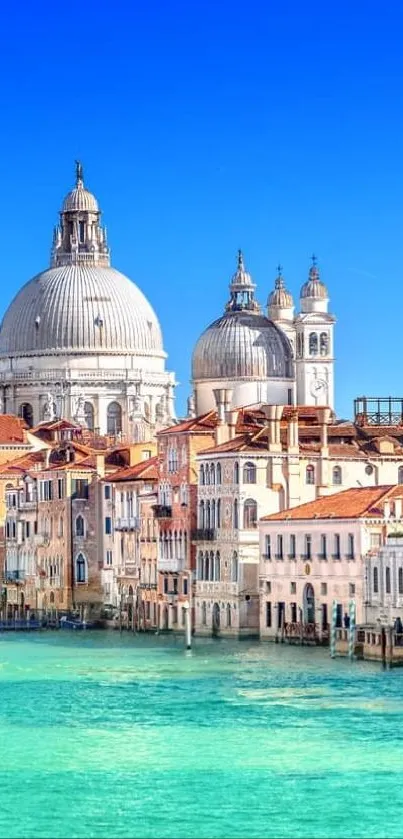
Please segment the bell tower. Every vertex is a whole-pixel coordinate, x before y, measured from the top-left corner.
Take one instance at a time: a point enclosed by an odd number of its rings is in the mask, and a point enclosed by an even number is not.
[[[304,405],[327,406],[334,409],[334,331],[335,317],[328,312],[329,297],[327,288],[320,278],[316,257],[313,256],[308,279],[301,288],[300,299],[301,312],[295,317],[296,341],[296,364],[297,398],[298,404]]]

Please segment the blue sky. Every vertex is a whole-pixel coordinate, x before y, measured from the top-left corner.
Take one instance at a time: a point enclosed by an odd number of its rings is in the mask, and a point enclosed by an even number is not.
[[[115,267],[129,275],[149,297],[162,323],[169,367],[178,377],[178,412],[183,412],[189,388],[191,350],[200,332],[222,312],[238,246],[242,248],[264,305],[280,260],[288,286],[296,297],[307,275],[312,250],[318,255],[320,272],[331,293],[331,309],[336,316],[336,411],[349,417],[355,395],[403,395],[401,336],[403,240],[403,187],[402,30],[403,8],[399,2],[264,2],[232,0],[117,2],[117,6],[69,2],[8,5],[0,35],[0,148],[2,195],[0,214],[2,249],[0,308],[2,313],[19,287],[48,263],[51,234],[63,196],[73,183],[75,157],[83,160],[86,183],[96,194],[103,208]]]

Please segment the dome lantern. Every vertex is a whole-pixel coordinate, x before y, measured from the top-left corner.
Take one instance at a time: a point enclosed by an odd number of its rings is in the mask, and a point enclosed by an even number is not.
[[[76,161],[76,181],[75,186],[64,199],[60,216],[60,224],[56,227],[54,233],[51,260],[52,267],[72,264],[83,263],[108,267],[110,263],[110,253],[106,239],[106,232],[100,223],[100,212],[97,200],[93,194],[84,187],[83,168],[80,161]]]
[[[286,288],[282,272],[282,267],[280,264],[277,269],[278,273],[275,282],[275,288],[269,295],[267,303],[268,309],[268,317],[274,321],[281,320],[292,320],[294,315],[294,304],[292,296]]]
[[[301,288],[300,296],[301,306],[301,311],[304,313],[315,312],[327,312],[329,298],[328,291],[326,287],[320,278],[319,271],[317,265],[317,259],[315,255],[312,255],[312,264],[309,273],[308,279]]]
[[[256,286],[253,282],[251,276],[245,269],[243,254],[239,248],[238,255],[237,269],[233,276],[229,287],[230,293],[230,299],[226,306],[226,311],[245,311],[260,312],[260,306],[254,298],[254,294]]]

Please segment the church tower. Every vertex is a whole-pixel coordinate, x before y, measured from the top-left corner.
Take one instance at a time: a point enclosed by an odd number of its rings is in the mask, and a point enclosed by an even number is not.
[[[293,351],[293,356],[295,359],[295,337],[294,314],[294,302],[291,294],[286,288],[282,272],[282,266],[278,264],[274,290],[269,295],[267,303],[267,316],[272,321],[286,334],[291,344]]]
[[[300,299],[301,312],[295,317],[296,343],[296,366],[297,398],[298,404],[309,405],[328,406],[334,409],[334,357],[333,346],[335,317],[328,313],[329,294],[326,287],[320,278],[316,257],[313,257],[308,279],[301,288]]]

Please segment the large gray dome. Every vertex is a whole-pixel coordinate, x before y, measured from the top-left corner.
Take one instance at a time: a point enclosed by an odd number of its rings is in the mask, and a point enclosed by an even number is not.
[[[272,378],[291,379],[293,375],[292,349],[287,337],[274,323],[261,314],[246,310],[242,311],[229,311],[209,326],[200,337],[193,352],[192,365],[192,377],[194,381],[204,380],[253,378],[265,380]]]
[[[127,277],[110,267],[91,264],[79,263],[54,267],[36,276],[21,289],[5,313],[0,330],[0,355],[5,356],[30,354],[108,352],[158,356],[164,356],[160,326],[155,313],[143,294]]]

